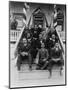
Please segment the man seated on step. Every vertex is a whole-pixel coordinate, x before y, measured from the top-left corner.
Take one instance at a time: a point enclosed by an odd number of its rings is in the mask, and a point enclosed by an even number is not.
[[[17,66],[18,70],[20,70],[22,62],[27,59],[29,64],[29,59],[31,62],[31,54],[29,52],[30,47],[27,42],[26,38],[23,38],[20,43],[18,47],[18,53]],[[29,66],[30,68],[30,63]]]
[[[31,46],[30,51],[32,57],[31,61],[32,59],[31,64],[31,68],[32,66],[32,64],[37,62],[35,62],[36,60],[36,58],[38,50],[41,48],[41,43],[44,42],[45,44],[45,40],[42,38],[42,34],[39,34],[38,38],[39,37],[38,39],[35,35],[35,38],[34,36],[31,42]]]
[[[36,61],[37,63],[38,61],[37,66],[36,70],[37,69],[44,69],[45,68],[47,63],[48,63],[48,55],[49,57],[47,49],[45,49],[45,45],[42,41],[41,46],[41,50],[40,48],[37,54]]]
[[[52,34],[50,38],[47,38],[46,43],[46,45],[45,45],[49,52],[50,55],[50,51],[52,47],[53,48],[54,47],[56,42],[58,42],[57,37],[56,38],[55,34]]]
[[[61,72],[63,68],[64,62],[62,55],[63,57],[62,52],[62,51],[60,47],[59,43],[55,43],[55,46],[51,49],[51,53],[50,56],[51,54],[51,59],[50,59],[48,67],[50,72],[50,77],[52,73],[52,68],[55,64],[56,65],[60,66],[60,74],[61,76]]]
[[[28,32],[26,36],[28,44],[31,44],[32,38],[32,36],[30,32]]]

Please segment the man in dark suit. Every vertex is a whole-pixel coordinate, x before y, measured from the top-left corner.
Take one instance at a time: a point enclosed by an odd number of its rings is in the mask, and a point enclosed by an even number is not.
[[[23,38],[21,42],[19,44],[18,49],[18,53],[17,66],[18,70],[20,70],[21,65],[24,60],[27,59],[28,61],[29,62],[31,61],[31,55],[29,51],[30,47],[27,42],[26,38]],[[29,63],[29,67],[30,67],[30,63]]]
[[[48,50],[50,56],[51,48],[53,48],[54,47],[56,42],[58,42],[58,39],[55,34],[52,34],[51,37],[49,37],[46,39],[45,46]]]
[[[51,49],[51,58],[49,62],[49,66],[50,76],[52,75],[52,68],[55,64],[61,67],[60,70],[60,74],[61,76],[61,71],[63,68],[64,63],[63,59],[62,55],[63,57],[62,52],[62,51],[59,45],[59,43],[54,44],[56,45]]]
[[[15,17],[12,23],[11,21],[11,29],[12,29],[16,30],[17,28],[18,23]]]
[[[45,45],[42,41],[41,46],[42,47],[38,50],[37,57],[36,57],[38,60],[37,68],[35,69],[42,69],[43,71],[44,67],[45,69],[48,62],[47,59],[48,61],[48,55],[49,57],[48,51],[45,47]]]

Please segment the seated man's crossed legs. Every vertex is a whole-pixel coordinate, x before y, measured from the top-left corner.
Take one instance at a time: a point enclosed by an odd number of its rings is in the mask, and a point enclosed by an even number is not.
[[[48,69],[50,73],[50,76],[52,76],[52,71],[54,65],[55,67],[55,65],[59,67],[60,67],[60,75],[62,75],[63,66],[64,64],[64,59],[63,61],[60,57],[60,59],[55,60],[57,59],[50,59],[50,61],[48,63]]]
[[[29,52],[28,55],[24,55],[24,56],[20,54],[18,55],[17,64],[17,69],[20,70],[21,69],[21,65],[27,58],[28,65],[29,63],[29,69],[30,67],[30,62],[32,58],[31,59],[31,54]]]

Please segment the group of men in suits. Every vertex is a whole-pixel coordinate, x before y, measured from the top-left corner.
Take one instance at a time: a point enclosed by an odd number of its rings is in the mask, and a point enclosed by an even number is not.
[[[41,28],[32,28],[31,30],[31,34],[29,31],[25,37],[25,33],[24,35],[23,39],[22,37],[20,44],[19,42],[18,52],[18,56],[17,65],[18,70],[20,70],[23,59],[24,60],[28,58],[29,68],[31,71],[32,69],[32,65],[35,61],[36,59],[37,61],[36,65],[37,65],[36,69],[39,70],[39,69],[41,70],[48,69],[50,72],[51,75],[51,71],[53,64],[57,63],[59,65],[63,66],[62,53],[61,47],[60,47],[58,38],[56,34],[55,35],[55,30],[53,33],[49,32],[47,37],[46,39],[42,37],[42,35],[43,29]]]

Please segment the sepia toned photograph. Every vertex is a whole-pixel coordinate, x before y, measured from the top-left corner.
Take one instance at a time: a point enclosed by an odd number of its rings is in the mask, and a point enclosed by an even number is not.
[[[66,85],[66,5],[64,4],[57,4],[39,3],[14,1],[9,1],[9,88],[18,88],[33,87],[52,86],[62,86]]]

